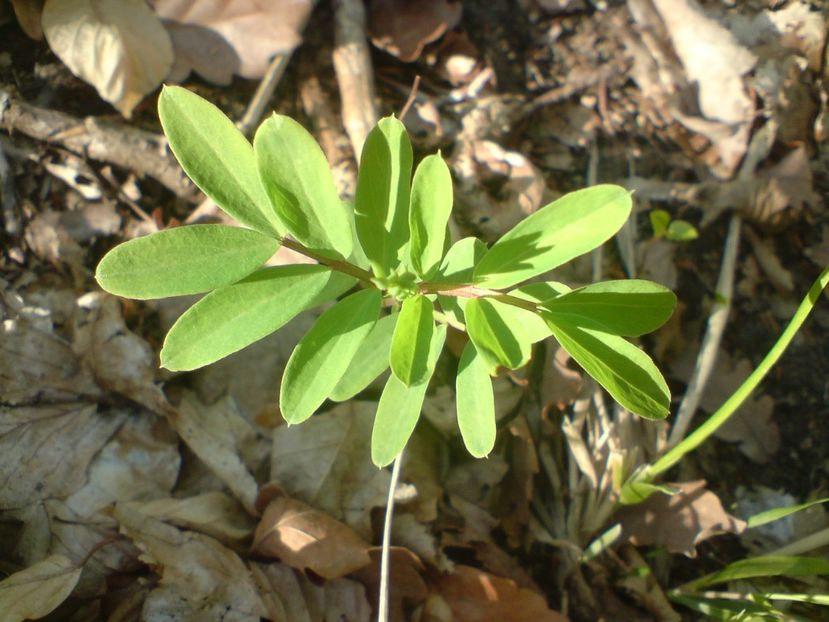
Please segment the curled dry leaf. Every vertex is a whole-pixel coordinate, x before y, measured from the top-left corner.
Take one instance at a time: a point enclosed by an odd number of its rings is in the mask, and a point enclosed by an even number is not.
[[[74,564],[63,555],[53,555],[29,567],[9,576],[0,582],[0,609],[3,613],[3,622],[21,622],[25,620],[42,618],[59,606],[70,594],[80,578],[82,568]]]
[[[374,45],[405,62],[415,61],[421,54],[425,45],[437,40],[449,30],[453,29],[460,21],[462,10],[462,3],[456,0],[425,0],[414,3],[403,0],[373,0],[370,5],[368,18],[370,35]]]
[[[301,41],[301,35],[315,2],[311,0],[151,0],[156,12],[163,19],[172,39],[176,57],[169,79],[177,82],[185,79],[192,69],[208,81],[222,85],[229,85],[234,74],[250,79],[257,79],[263,76],[272,57],[278,54],[289,54]]]
[[[292,567],[301,570],[308,569],[326,579],[340,578],[367,565],[370,561],[368,544],[352,529],[328,515],[301,502],[280,495],[269,503],[255,532],[252,552],[257,555],[277,558]]]
[[[427,597],[429,590],[423,575],[426,569],[420,559],[411,551],[403,547],[393,546],[390,549],[389,567],[390,607],[390,619],[395,620],[406,619],[403,615],[403,604],[405,603],[413,607],[419,604]],[[372,547],[370,551],[371,563],[350,576],[364,584],[371,602],[377,602],[379,597],[379,586],[381,555],[381,547]]]
[[[718,533],[740,533],[746,529],[746,522],[727,513],[716,495],[705,488],[706,481],[698,481],[667,485],[678,490],[673,496],[660,493],[654,494],[641,504],[625,507],[616,514],[615,518],[622,526],[624,535],[636,546],[663,546],[670,552],[684,554],[689,557],[696,557],[696,545]]]
[[[12,0],[11,3],[18,21],[23,31],[31,38],[39,41],[43,39],[43,31],[41,23],[41,17],[45,0]]]
[[[569,355],[560,345],[552,345],[547,348],[547,354],[543,372],[543,378],[541,390],[542,399],[544,405],[555,404],[562,410],[574,402],[582,391],[583,381],[582,374],[568,367]]]
[[[43,12],[42,23],[45,36],[52,50],[69,68],[74,74],[95,87],[102,98],[111,103],[127,118],[143,97],[156,88],[167,75],[173,63],[173,53],[170,39],[158,18],[143,0],[47,0]]]

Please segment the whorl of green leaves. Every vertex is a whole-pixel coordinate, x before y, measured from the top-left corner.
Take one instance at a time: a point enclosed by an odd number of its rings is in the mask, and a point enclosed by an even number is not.
[[[631,216],[631,194],[619,186],[601,185],[568,194],[531,214],[489,247],[473,237],[448,244],[448,223],[453,203],[451,172],[440,154],[426,156],[415,169],[411,145],[403,123],[392,117],[383,119],[368,136],[361,157],[355,204],[351,207],[339,198],[325,156],[311,134],[291,118],[274,114],[259,127],[252,145],[215,106],[179,87],[166,87],[159,98],[159,114],[173,153],[196,184],[244,228],[221,225],[193,225],[166,230],[118,245],[99,262],[96,278],[112,294],[141,299],[207,293],[179,318],[168,334],[161,353],[161,364],[171,370],[190,370],[212,363],[274,332],[305,310],[333,301],[295,347],[281,381],[280,408],[287,423],[304,422],[328,401],[352,399],[390,369],[380,396],[371,444],[371,458],[380,467],[393,461],[403,449],[415,427],[450,326],[467,331],[469,339],[458,362],[456,378],[457,417],[462,438],[471,454],[483,458],[493,449],[497,432],[491,376],[526,365],[535,343],[552,335],[621,405],[646,418],[666,417],[671,399],[665,381],[648,355],[627,339],[653,331],[668,319],[676,302],[673,293],[658,285],[642,280],[610,281],[573,289],[553,281],[526,283],[609,240]],[[264,267],[282,243],[319,263]]]

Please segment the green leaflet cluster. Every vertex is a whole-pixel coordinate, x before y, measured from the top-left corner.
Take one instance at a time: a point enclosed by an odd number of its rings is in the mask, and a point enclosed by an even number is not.
[[[603,185],[571,193],[533,213],[489,247],[470,237],[449,245],[448,223],[453,203],[451,174],[440,153],[423,158],[414,171],[412,148],[403,124],[392,117],[383,119],[368,136],[363,150],[354,206],[344,203],[338,196],[325,156],[312,136],[293,119],[275,114],[261,125],[251,145],[215,106],[180,87],[166,87],[159,98],[159,114],[172,150],[188,175],[219,206],[247,228],[218,225],[195,225],[170,229],[121,244],[101,259],[95,278],[105,290],[117,295],[141,299],[205,293],[170,329],[161,352],[161,365],[172,370],[190,370],[212,363],[274,332],[303,311],[333,301],[298,344],[288,362],[281,384],[280,407],[287,422],[300,423],[315,413],[326,400],[350,400],[390,367],[389,377],[379,401],[371,443],[372,460],[381,467],[401,453],[416,424],[450,325],[467,330],[470,339],[459,359],[456,382],[458,423],[466,446],[474,456],[486,456],[494,446],[496,430],[492,378],[500,368],[516,369],[528,363],[534,343],[552,335],[621,405],[646,418],[666,417],[671,396],[664,380],[647,354],[625,339],[653,331],[668,319],[675,305],[675,295],[659,285],[642,280],[608,281],[573,290],[557,282],[524,283],[592,250],[613,236],[628,218],[632,207],[629,192],[617,186]],[[282,243],[318,261],[314,264],[262,267]]]

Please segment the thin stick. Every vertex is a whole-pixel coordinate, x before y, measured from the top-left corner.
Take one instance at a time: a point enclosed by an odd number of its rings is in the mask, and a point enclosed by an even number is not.
[[[245,136],[249,136],[261,119],[269,102],[287,67],[292,56],[292,52],[285,54],[280,54],[274,57],[241,119],[237,123],[237,127]]]
[[[398,117],[400,121],[403,121],[405,117],[408,113],[416,98],[420,83],[421,77],[419,74],[415,76],[408,98],[400,112]]]
[[[731,218],[716,289],[716,299],[708,320],[706,332],[701,345],[694,372],[683,399],[669,437],[668,446],[674,446],[683,439],[689,427],[715,364],[717,355],[729,314],[733,295],[734,278],[739,244],[741,220],[735,213]]]
[[[403,452],[394,460],[387,500],[384,522],[381,557],[380,581],[378,609],[378,622],[388,622],[389,598],[389,576],[390,554],[390,544],[394,503],[394,495],[399,478],[400,470],[403,459]]]

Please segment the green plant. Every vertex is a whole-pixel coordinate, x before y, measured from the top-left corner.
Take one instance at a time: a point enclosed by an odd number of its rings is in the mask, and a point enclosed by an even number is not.
[[[650,357],[626,339],[657,329],[672,313],[676,296],[662,286],[642,280],[607,281],[572,290],[559,282],[527,282],[603,244],[628,220],[632,205],[629,192],[617,186],[602,185],[568,194],[526,218],[489,247],[471,237],[449,245],[447,225],[453,202],[451,174],[440,154],[424,157],[412,176],[413,152],[403,124],[393,117],[382,119],[368,137],[363,150],[354,206],[342,202],[337,194],[326,159],[312,136],[293,119],[274,114],[259,127],[252,146],[216,107],[180,87],[166,87],[159,98],[159,114],[171,148],[189,177],[219,206],[247,228],[199,224],[166,230],[118,245],[99,262],[96,278],[112,294],[141,299],[207,293],[170,328],[161,353],[161,365],[172,370],[191,370],[220,359],[276,331],[300,312],[343,297],[323,312],[297,346],[286,365],[279,404],[287,423],[301,423],[327,400],[349,400],[388,368],[392,369],[378,404],[371,444],[372,459],[379,467],[389,464],[401,453],[417,422],[429,382],[444,345],[448,325],[465,330],[470,337],[459,362],[456,385],[458,422],[466,447],[475,456],[486,456],[493,447],[496,432],[491,377],[501,367],[517,369],[528,361],[533,343],[551,335],[622,405],[645,418],[665,418],[671,398],[666,384]],[[317,264],[262,267],[281,244],[316,260]]]
[[[653,231],[654,239],[664,237],[669,240],[677,242],[687,242],[696,239],[699,234],[697,230],[692,224],[687,221],[679,219],[674,220],[666,210],[656,209],[649,212],[649,218]]]

